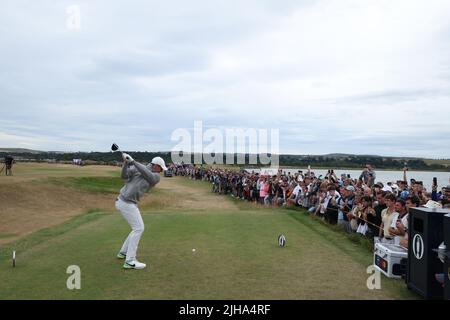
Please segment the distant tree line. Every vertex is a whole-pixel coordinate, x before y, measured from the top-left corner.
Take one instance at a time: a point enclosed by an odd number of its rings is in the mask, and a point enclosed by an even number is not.
[[[413,170],[437,170],[450,171],[450,168],[444,165],[438,164],[428,164],[422,159],[402,159],[386,157],[364,156],[329,157],[325,156],[280,156],[280,163],[286,166],[296,166],[305,167],[310,164],[315,167],[324,168],[360,168],[369,163],[377,169],[388,169],[403,170],[406,164],[407,168]]]
[[[284,166],[305,168],[309,165],[316,168],[361,168],[367,164],[371,164],[377,169],[388,169],[403,170],[405,163],[412,170],[433,170],[450,171],[450,167],[442,164],[428,164],[422,159],[407,159],[387,157],[351,155],[327,156],[284,155],[283,155],[279,157],[280,166]],[[45,162],[49,161],[54,162],[72,162],[73,159],[82,159],[87,164],[117,164],[121,162],[121,157],[120,153],[106,152],[97,152],[57,153],[53,152],[31,153],[21,153],[9,153],[18,160],[28,161]],[[153,157],[160,156],[167,162],[171,162],[171,152],[128,152],[134,159],[140,162],[149,162]],[[249,163],[249,154],[245,155],[245,162],[242,166],[252,167]],[[0,152],[0,160],[8,153]],[[237,163],[237,153],[234,156],[234,163]],[[223,163],[225,163],[226,155],[223,155]],[[193,155],[187,155],[193,161]],[[259,162],[255,166],[262,166]]]

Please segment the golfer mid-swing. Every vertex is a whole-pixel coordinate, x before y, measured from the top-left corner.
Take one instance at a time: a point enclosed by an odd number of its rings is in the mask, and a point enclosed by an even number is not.
[[[151,163],[147,166],[133,160],[133,158],[129,155],[125,153],[123,155],[124,163],[122,168],[121,177],[127,181],[121,190],[116,202],[116,208],[120,211],[122,215],[132,228],[131,232],[125,241],[117,257],[125,260],[123,267],[126,269],[144,269],[146,264],[139,262],[136,257],[137,250],[139,242],[144,230],[144,224],[138,207],[138,203],[140,199],[148,190],[156,185],[160,181],[160,177],[159,173],[167,170],[164,160],[159,157],[154,158]]]

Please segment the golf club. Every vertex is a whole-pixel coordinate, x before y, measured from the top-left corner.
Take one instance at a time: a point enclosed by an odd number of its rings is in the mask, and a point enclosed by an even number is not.
[[[123,155],[123,153],[120,149],[118,145],[115,143],[113,143],[111,149],[114,153],[115,152],[117,151],[122,153]]]
[[[115,143],[113,143],[111,147],[111,150],[114,152],[120,152],[122,155],[123,157],[124,152],[120,150],[119,146]],[[129,160],[128,156],[127,159],[128,160]]]

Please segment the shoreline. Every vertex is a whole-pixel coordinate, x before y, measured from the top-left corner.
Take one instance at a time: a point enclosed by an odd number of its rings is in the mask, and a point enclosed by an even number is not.
[[[352,170],[356,171],[360,170],[362,173],[363,169],[364,168],[352,167],[315,167],[310,169],[312,170],[310,171],[319,170],[340,170],[338,171],[347,170]],[[408,176],[408,172],[433,172],[446,173],[450,173],[450,168],[447,170],[443,170],[421,169],[415,170],[409,169],[406,173]],[[278,167],[284,170],[288,169],[303,169],[303,172],[307,171],[307,168],[302,168],[299,166],[281,166],[281,165]],[[376,169],[375,167],[375,172],[380,171],[378,172],[396,171],[403,172],[403,170],[401,169],[390,168]],[[258,169],[258,170],[262,168],[266,169],[270,169],[272,167],[265,167],[261,166],[262,167],[242,167],[240,168],[247,169]]]
[[[272,168],[268,166],[261,166],[255,167],[251,166],[247,166],[239,164],[230,165],[222,164],[213,165],[203,164],[204,167],[226,168],[245,169],[252,169],[259,170],[263,168],[266,169]],[[310,171],[319,170],[337,170],[341,171],[346,170],[353,170],[357,171],[359,170],[363,171],[363,168],[357,167],[313,167]],[[71,161],[57,161],[53,162],[45,161],[30,161],[16,160],[16,163],[37,163],[60,164],[69,164],[73,165]],[[425,172],[429,172],[450,173],[450,166],[447,170],[437,169],[409,169],[407,172]],[[303,171],[307,171],[307,167],[303,168],[300,166],[287,166],[279,165],[278,168],[285,169],[303,169]],[[389,168],[385,168],[379,169],[375,168],[376,172],[396,171],[403,172],[403,169]],[[90,161],[84,165],[86,166],[93,165],[106,165],[113,166],[113,164],[107,164],[100,162]]]

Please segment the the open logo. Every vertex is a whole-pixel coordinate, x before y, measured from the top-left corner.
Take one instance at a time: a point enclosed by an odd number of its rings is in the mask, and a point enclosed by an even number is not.
[[[420,234],[416,234],[413,239],[412,245],[413,247],[413,253],[416,258],[416,259],[420,260],[423,258],[424,252],[424,244],[423,239]]]

